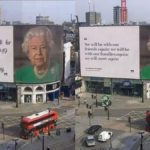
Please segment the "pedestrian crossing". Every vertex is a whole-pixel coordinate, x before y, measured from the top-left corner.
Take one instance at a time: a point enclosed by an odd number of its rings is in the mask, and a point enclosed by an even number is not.
[[[146,115],[145,116],[145,111],[130,111],[130,112],[122,116],[117,118],[116,120],[128,120],[128,119],[130,116],[133,121],[140,120],[144,120]]]

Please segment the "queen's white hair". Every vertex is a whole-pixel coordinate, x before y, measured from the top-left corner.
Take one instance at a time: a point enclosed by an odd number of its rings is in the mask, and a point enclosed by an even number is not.
[[[53,37],[53,35],[51,31],[48,27],[44,26],[37,26],[39,27],[34,27],[29,30],[26,34],[24,38],[24,40],[22,44],[22,49],[25,54],[29,53],[28,52],[28,42],[34,37],[42,37],[40,36],[44,37],[45,43],[46,41],[46,46],[47,46],[49,50],[51,50],[54,44]]]

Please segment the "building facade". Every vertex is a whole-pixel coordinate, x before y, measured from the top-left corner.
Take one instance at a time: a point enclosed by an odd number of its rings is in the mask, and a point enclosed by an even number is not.
[[[119,6],[115,6],[113,9],[113,20],[115,25],[119,25],[121,22],[121,18],[120,20],[121,16],[121,7]]]
[[[17,100],[18,104],[29,103],[33,103],[33,104],[37,103],[41,102],[39,103],[44,103],[48,101],[53,101],[54,99],[58,99],[58,98],[60,94],[60,82],[58,81],[59,82],[55,82],[47,84],[31,84],[25,85],[27,84],[22,85],[24,84],[17,85]]]
[[[120,79],[111,79],[107,78],[91,77],[84,77],[82,80],[82,88],[81,86],[82,92],[96,93],[103,94],[121,95],[128,96],[142,97],[143,95],[143,85],[142,81],[138,80]],[[146,95],[143,97],[147,98]],[[147,85],[147,83],[144,84]],[[78,90],[77,92],[79,92]]]
[[[97,25],[95,24],[100,25],[101,23],[101,14],[96,12],[86,12],[86,23],[89,25]]]
[[[36,16],[36,24],[39,25],[53,25],[55,23],[49,20],[49,16],[42,16],[38,15],[40,16]]]

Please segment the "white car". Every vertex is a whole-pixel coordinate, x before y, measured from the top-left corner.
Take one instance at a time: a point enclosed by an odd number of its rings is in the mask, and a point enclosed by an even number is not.
[[[103,132],[99,133],[98,137],[98,141],[104,142],[110,139],[113,134],[111,131],[101,131]]]
[[[96,144],[96,143],[95,139],[93,135],[88,135],[90,136],[87,136],[85,140],[86,144],[86,145],[90,147],[91,146],[95,146]]]

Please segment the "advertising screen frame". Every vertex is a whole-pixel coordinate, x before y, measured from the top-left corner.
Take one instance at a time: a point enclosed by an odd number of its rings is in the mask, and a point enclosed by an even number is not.
[[[140,46],[139,35],[140,37],[139,30],[139,26],[94,26],[90,27],[80,27],[79,29],[80,41],[80,60],[81,72],[81,76],[88,77],[92,77],[113,78],[117,78],[136,79],[140,79],[140,73],[139,75],[140,69],[140,56],[139,58],[140,52]],[[102,58],[102,54],[103,52],[103,56]]]
[[[63,30],[62,26],[54,25],[15,25],[14,28],[14,82],[17,84],[38,84],[49,83],[62,80],[63,64]],[[31,36],[37,33],[35,32],[42,32],[37,34],[46,34],[43,41],[41,42],[41,46],[38,42],[38,46],[42,49],[46,49],[46,46],[48,46],[49,50],[47,53],[40,55],[42,56],[36,56],[39,58],[35,58],[34,62],[32,62],[32,60],[29,55],[30,53],[27,51],[29,46],[29,42],[30,36]],[[42,79],[42,76],[33,77],[33,75],[31,75],[35,73],[35,67],[32,67],[35,65],[35,60],[38,61],[36,60],[40,61],[36,63],[41,63],[44,59],[47,59],[48,65],[49,66],[46,77]],[[41,54],[43,50],[39,50]],[[34,44],[34,50],[36,46]],[[43,47],[43,43],[45,44]],[[44,57],[45,54],[45,58]]]

